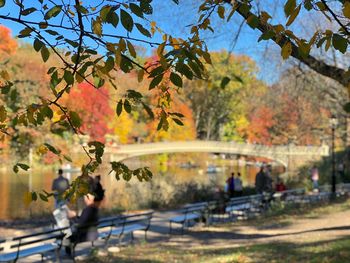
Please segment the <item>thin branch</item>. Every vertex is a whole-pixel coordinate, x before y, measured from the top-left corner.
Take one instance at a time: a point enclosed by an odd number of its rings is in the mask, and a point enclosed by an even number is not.
[[[327,10],[328,10],[335,20],[340,26],[347,34],[349,37],[350,35],[350,33],[344,24],[342,24],[340,20],[339,20],[337,16],[331,9],[328,5],[325,0],[321,0],[321,1],[325,6]]]

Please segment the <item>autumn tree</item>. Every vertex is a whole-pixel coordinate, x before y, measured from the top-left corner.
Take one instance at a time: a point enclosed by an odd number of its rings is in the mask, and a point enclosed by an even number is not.
[[[186,82],[184,90],[192,108],[197,132],[198,136],[204,139],[208,139],[219,140],[224,138],[228,140],[239,140],[240,138],[238,131],[239,126],[246,118],[245,114],[247,105],[245,99],[248,96],[253,96],[259,93],[259,90],[264,89],[264,85],[256,79],[257,69],[255,63],[249,58],[245,56],[238,56],[231,54],[225,51],[211,53],[211,59],[212,65],[207,67],[207,71],[208,81],[196,80]]]
[[[96,89],[89,83],[80,83],[70,91],[69,96],[67,95],[66,106],[71,109],[75,112],[79,114],[80,118],[75,120],[82,123],[80,128],[82,133],[89,135],[92,140],[96,140],[101,142],[105,142],[105,135],[110,131],[109,124],[113,111],[109,105],[109,93],[107,88],[103,87]],[[76,125],[80,126],[78,122]]]
[[[106,1],[82,2],[77,0],[71,1],[12,1],[0,0],[0,20],[15,23],[22,27],[18,37],[30,40],[35,51],[39,52],[45,63],[54,54],[61,62],[48,69],[50,91],[40,98],[40,103],[22,105],[14,115],[8,114],[10,110],[4,106],[0,107],[1,132],[11,137],[10,123],[14,121],[18,126],[31,127],[41,125],[43,120],[51,122],[53,117],[51,107],[60,108],[62,126],[79,134],[81,130],[78,114],[63,106],[62,99],[78,83],[86,82],[98,89],[106,84],[115,85],[112,72],[117,71],[128,73],[136,70],[140,81],[144,78],[149,78],[149,90],[157,89],[165,100],[171,101],[169,89],[176,90],[183,85],[182,77],[192,80],[206,78],[204,61],[210,64],[211,61],[207,46],[201,39],[202,32],[208,30],[214,31],[211,22],[214,16],[227,20],[233,15],[238,15],[244,18],[248,25],[262,32],[260,40],[271,40],[281,47],[281,54],[284,59],[292,56],[317,72],[335,80],[347,88],[349,81],[348,69],[337,65],[331,65],[313,56],[311,50],[315,48],[323,48],[327,50],[331,47],[342,53],[347,51],[349,38],[348,19],[350,15],[348,1],[339,1],[335,4],[331,1],[323,0],[319,1],[309,0],[304,1],[288,0],[284,5],[284,12],[286,16],[286,24],[273,24],[270,14],[261,8],[260,1],[242,0],[204,0],[199,2],[198,21],[190,26],[190,36],[185,39],[169,35],[157,25],[157,21],[151,21],[150,16],[153,12],[152,0],[128,1]],[[145,103],[143,93],[129,91],[116,104],[116,109],[119,114],[123,111],[129,112],[138,105],[151,114],[155,108],[155,117],[159,120],[158,127],[166,130],[174,115],[165,105],[170,103],[154,105],[153,109]],[[307,12],[315,12],[333,21],[339,26],[335,29],[325,29],[315,32],[309,40],[297,36],[297,30],[290,30],[290,26],[298,16]],[[142,43],[155,47],[158,55],[157,63],[149,67],[140,64],[137,59],[137,51],[134,47],[135,43]],[[90,158],[85,168],[92,172],[102,161],[104,145],[92,140],[84,149]],[[128,180],[134,175],[141,179],[147,179],[149,175],[147,169],[129,170],[123,164],[113,163],[112,168],[118,179],[121,174]],[[13,84],[13,75],[9,74],[5,65],[1,65],[1,89],[5,96],[10,96]],[[47,146],[50,151],[59,155],[61,151],[52,146]],[[170,82],[163,77],[169,75]],[[177,4],[180,0],[173,0]]]
[[[0,25],[0,52],[1,52],[8,54],[14,54],[18,46],[16,41],[12,38],[10,29],[2,25]],[[0,53],[0,56],[2,56],[5,55]]]

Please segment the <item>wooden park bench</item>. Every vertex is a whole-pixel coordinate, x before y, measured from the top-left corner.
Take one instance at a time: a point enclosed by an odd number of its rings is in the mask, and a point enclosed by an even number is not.
[[[91,242],[92,247],[94,246],[94,242],[98,239],[101,239],[105,241],[105,245],[107,245],[112,237],[117,237],[119,245],[121,242],[121,240],[124,235],[130,234],[133,242],[134,238],[134,232],[140,230],[145,232],[145,239],[147,239],[147,232],[150,226],[150,223],[153,215],[153,211],[148,211],[150,212],[132,214],[126,215],[122,215],[100,219],[97,226],[98,231],[98,235],[95,240],[89,240],[81,242],[76,242],[71,244],[71,250],[73,259],[75,256],[75,252],[76,246],[80,243],[87,242]]]
[[[134,231],[144,231],[145,235],[145,239],[147,240],[147,232],[150,226],[151,221],[154,211],[151,211],[143,213],[138,213],[118,216],[113,218],[108,218],[100,220],[98,227],[99,229],[99,238],[104,239],[107,245],[111,237],[116,236],[118,239],[119,244],[123,236],[129,234],[131,235],[131,239],[134,240]]]
[[[205,217],[205,212],[207,211],[208,207],[208,203],[206,202],[201,202],[199,203],[194,203],[185,205],[182,209],[178,211],[180,215],[172,217],[169,220],[169,234],[173,233],[172,232],[172,225],[173,223],[180,224],[181,226],[181,234],[185,233],[184,232],[185,227],[189,227],[189,226],[191,222],[195,222],[197,220],[199,221]]]
[[[225,211],[225,213],[229,215],[229,218],[234,219],[241,217],[243,218],[248,217],[250,212],[256,212],[260,211],[260,208],[262,200],[262,195],[249,195],[251,196],[234,197],[229,200],[226,204]]]
[[[297,189],[295,189],[287,190],[280,193],[282,193],[284,197],[282,201],[286,203],[303,203],[304,198],[305,194],[305,189],[301,188]]]
[[[0,262],[15,262],[19,259],[35,255],[41,255],[42,260],[44,259],[44,255],[50,252],[55,252],[56,256],[56,260],[59,261],[59,251],[61,247],[61,242],[65,234],[64,235],[63,229],[54,229],[51,230],[20,236],[2,240],[0,240]]]

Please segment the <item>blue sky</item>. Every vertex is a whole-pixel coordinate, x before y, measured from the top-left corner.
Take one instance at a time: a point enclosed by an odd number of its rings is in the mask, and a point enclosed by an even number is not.
[[[216,51],[224,49],[229,50],[236,54],[243,54],[252,57],[257,63],[260,70],[259,77],[268,83],[272,83],[277,80],[279,69],[277,64],[280,62],[279,57],[273,58],[271,54],[271,48],[267,49],[268,44],[276,54],[280,49],[273,43],[264,42],[256,43],[261,33],[256,30],[253,30],[245,25],[242,28],[238,40],[234,41],[236,34],[243,20],[238,16],[234,16],[229,23],[221,21],[214,13],[212,23],[216,33],[205,33],[203,36],[210,50]],[[198,1],[192,0],[180,0],[180,5],[176,5],[172,1],[154,0],[153,2],[154,14],[149,17],[150,21],[156,21],[158,26],[162,28],[165,32],[169,33],[178,37],[186,38],[190,30],[189,25],[196,22],[198,15],[196,11],[198,7]],[[5,7],[0,9],[0,14],[3,15],[9,14],[15,16],[18,11],[17,7],[13,5],[12,1],[8,0]],[[24,27],[15,23],[6,21],[0,19],[0,23],[12,29],[13,34],[17,35],[22,28]],[[111,27],[105,32],[123,35],[126,31],[123,29],[114,29]],[[28,19],[38,22],[39,16],[28,16]],[[154,41],[161,41],[159,34],[154,37]],[[132,32],[131,36],[140,37],[140,34]],[[65,37],[73,37],[73,34],[66,33]],[[37,3],[37,1],[31,1],[30,4]],[[145,45],[146,48],[150,50],[149,46]],[[275,17],[282,17],[280,14]],[[24,0],[25,4],[29,2]],[[51,21],[55,22],[55,18]]]

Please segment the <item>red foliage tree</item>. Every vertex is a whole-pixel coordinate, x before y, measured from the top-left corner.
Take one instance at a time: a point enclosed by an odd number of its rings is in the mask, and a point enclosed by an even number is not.
[[[245,130],[244,132],[246,135],[248,142],[269,145],[271,145],[271,136],[269,130],[274,124],[273,116],[274,116],[272,109],[266,106],[260,106],[262,107],[255,108],[249,116],[250,122],[248,126]]]
[[[78,112],[83,124],[82,123],[81,131],[89,135],[92,140],[96,140],[104,142],[104,138],[106,134],[110,132],[107,122],[113,113],[113,111],[109,104],[109,94],[108,89],[104,87],[97,89],[87,83],[81,83],[70,92],[67,101],[67,105],[70,109],[74,109],[77,113]]]

